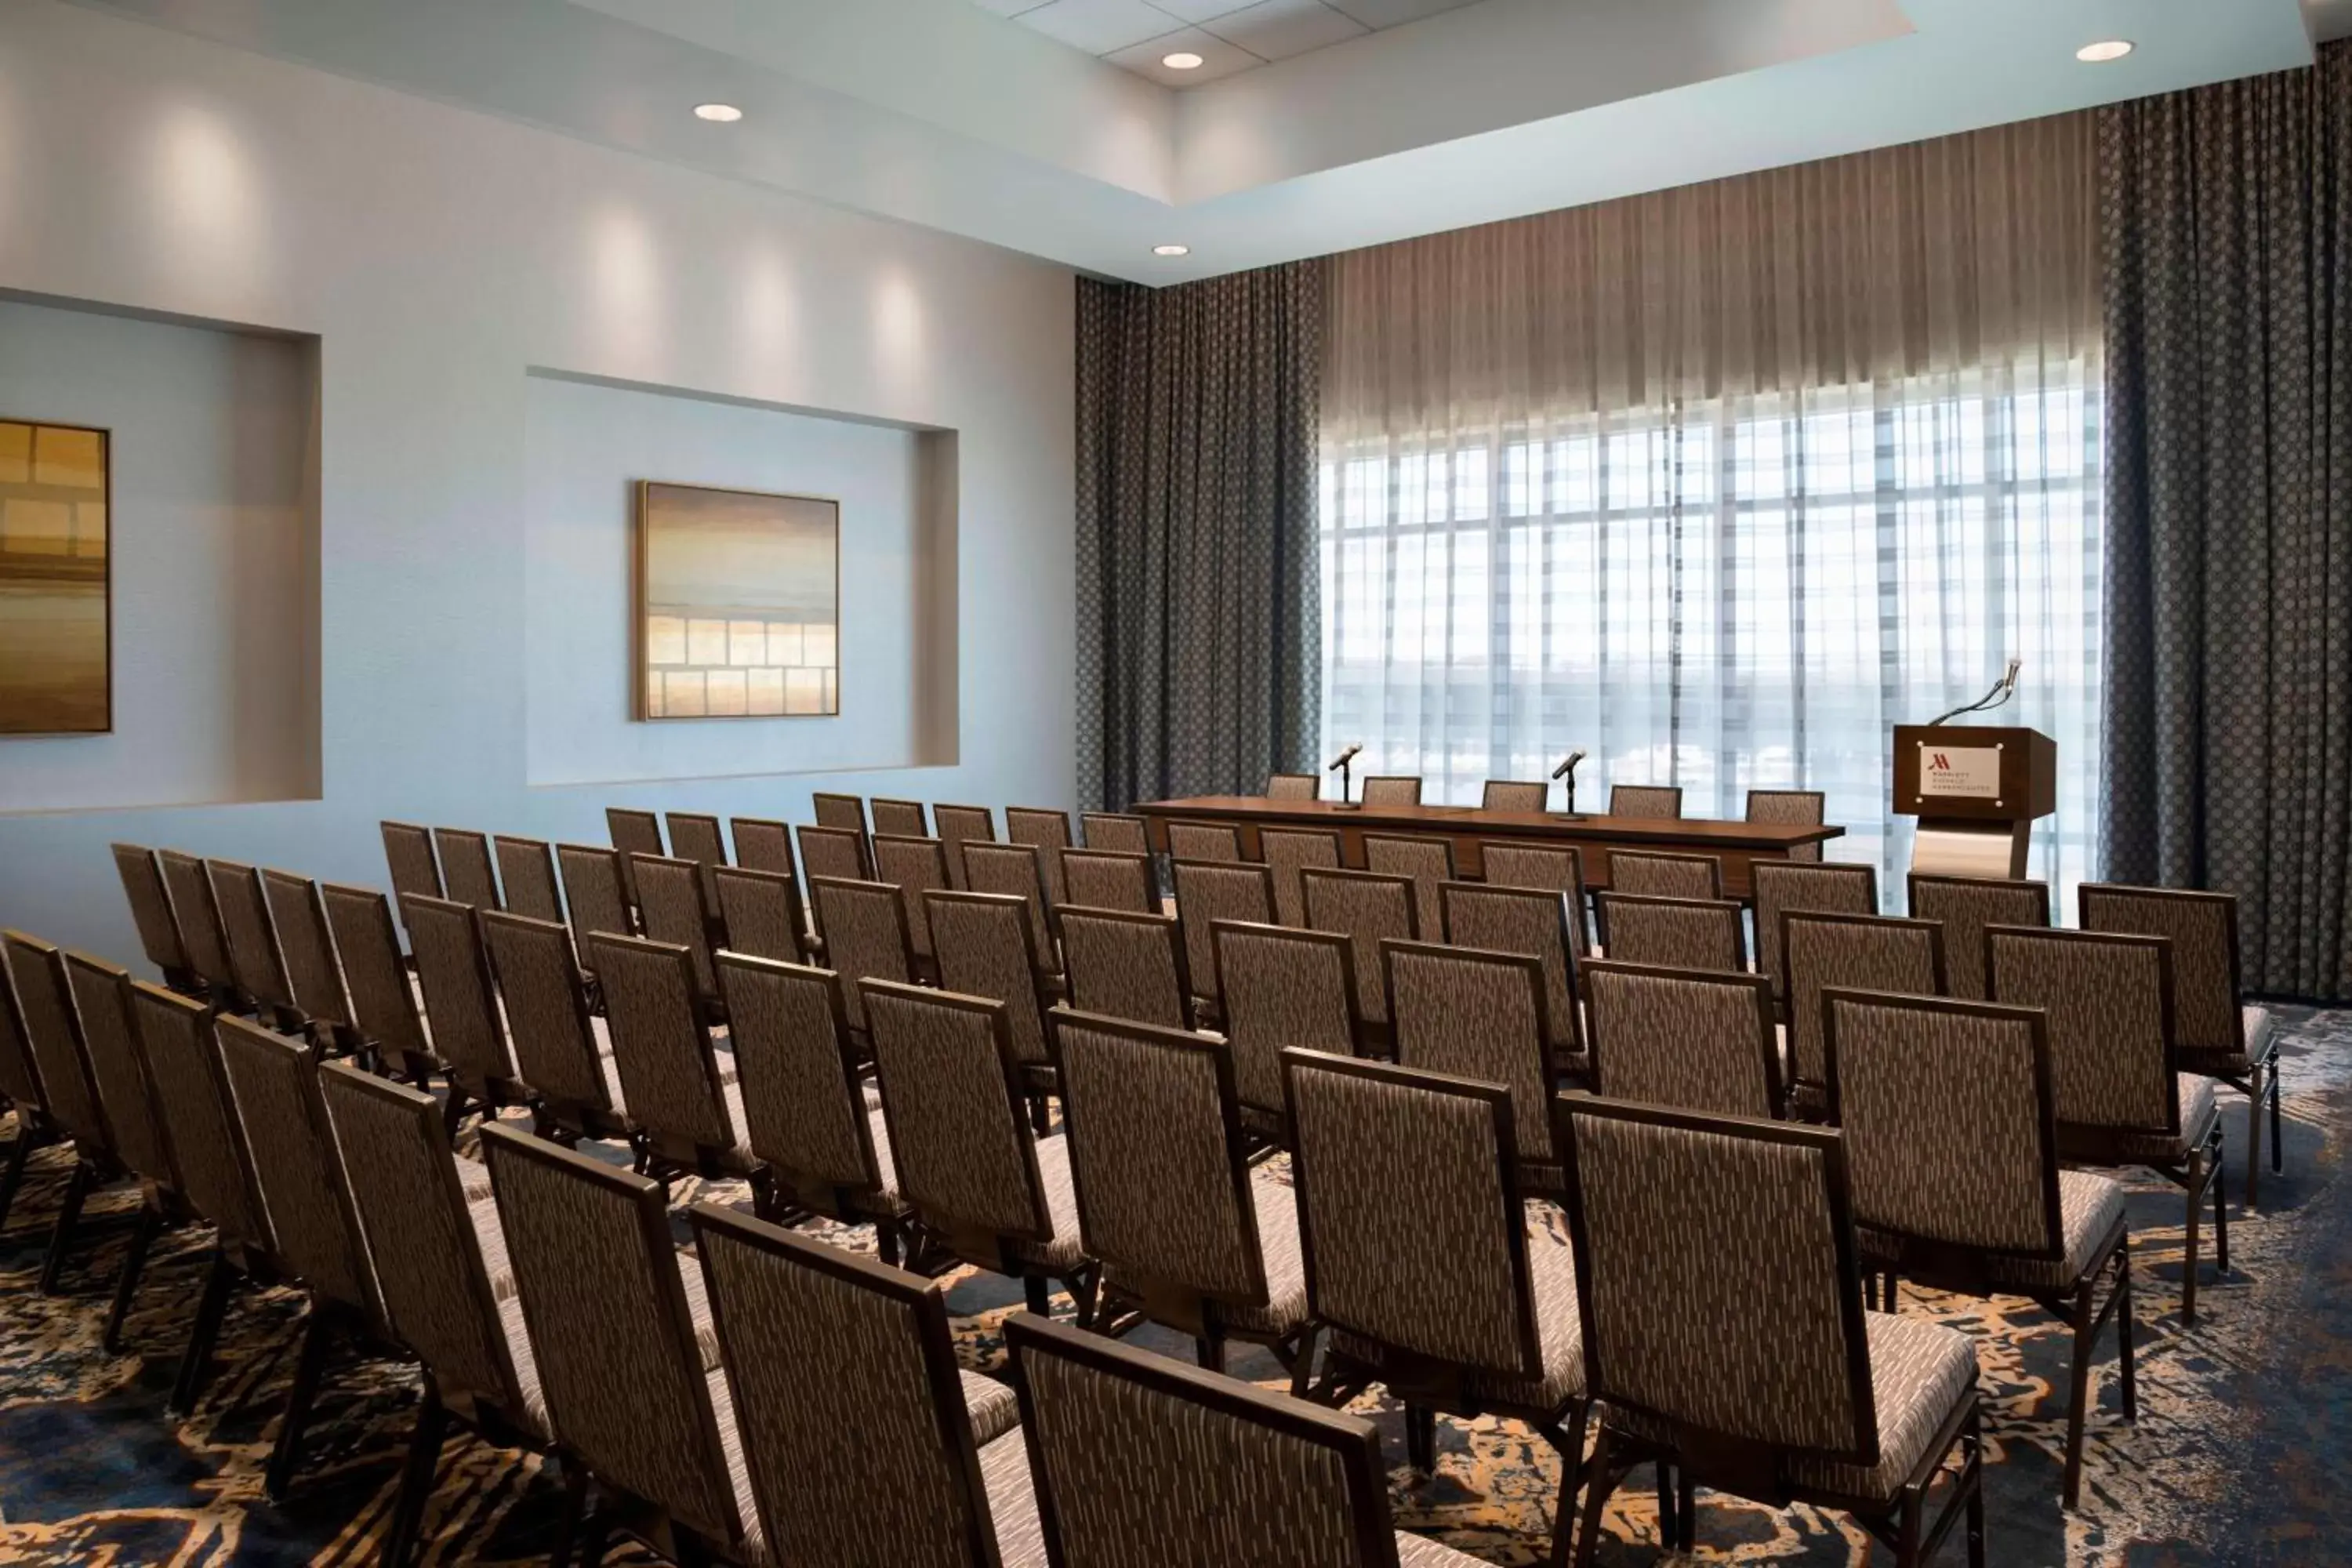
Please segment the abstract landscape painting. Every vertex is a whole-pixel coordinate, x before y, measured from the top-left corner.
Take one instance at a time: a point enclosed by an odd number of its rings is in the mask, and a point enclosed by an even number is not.
[[[111,729],[109,567],[109,437],[103,430],[0,419],[0,735],[101,733]]]
[[[839,711],[839,504],[833,500],[646,481],[639,486],[638,529],[637,717],[647,720],[837,715]]]

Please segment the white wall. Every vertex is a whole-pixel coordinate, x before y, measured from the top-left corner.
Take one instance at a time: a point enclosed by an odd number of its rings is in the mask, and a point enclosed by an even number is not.
[[[1003,251],[749,189],[46,0],[11,0],[0,12],[0,289],[318,336],[321,799],[309,803],[0,816],[0,920],[128,960],[137,948],[104,848],[111,838],[165,844],[381,883],[375,822],[387,816],[593,840],[611,802],[805,818],[811,788],[1002,802],[1072,800],[1072,307],[1068,272]],[[714,779],[689,731],[655,763],[694,783],[531,786],[529,469],[532,368],[946,431],[953,474],[926,473],[923,491],[953,500],[953,658],[930,660],[960,682],[954,766],[795,774],[797,756],[761,754],[767,778]],[[937,699],[919,679],[895,700],[936,718]]]

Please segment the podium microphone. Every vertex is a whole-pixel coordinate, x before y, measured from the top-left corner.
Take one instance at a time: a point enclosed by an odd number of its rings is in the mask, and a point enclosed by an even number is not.
[[[1957,717],[1995,710],[2008,702],[2014,694],[2022,661],[2013,656],[2008,662],[2003,675],[1983,697],[1974,702],[1964,704],[1940,715],[1929,722],[1928,728],[1939,726]]]

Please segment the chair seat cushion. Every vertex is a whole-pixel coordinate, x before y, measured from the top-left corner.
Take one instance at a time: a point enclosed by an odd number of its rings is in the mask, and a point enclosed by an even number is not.
[[[492,1184],[487,1166],[476,1160],[454,1153],[452,1157],[459,1176],[461,1189],[466,1202],[470,1205],[486,1200],[492,1195]]]
[[[1307,1308],[1303,1254],[1299,1236],[1295,1189],[1261,1169],[1251,1179],[1257,1232],[1267,1291],[1265,1305],[1227,1309],[1223,1318],[1229,1326],[1244,1332],[1286,1338],[1307,1321]]]
[[[868,1109],[868,1124],[879,1183],[878,1191],[861,1200],[864,1206],[885,1217],[895,1218],[907,1213],[909,1206],[899,1193],[893,1153],[885,1116],[877,1103]]]
[[[737,1425],[725,1373],[714,1369],[706,1373],[709,1395],[743,1532],[740,1547],[743,1561],[756,1568],[766,1568],[771,1562],[749,1469],[748,1454]]]
[[[1542,1375],[1533,1382],[1514,1376],[1481,1373],[1471,1376],[1469,1390],[1479,1400],[1545,1410],[1555,1409],[1584,1390],[1584,1372],[1580,1321],[1572,1248],[1566,1237],[1540,1219],[1528,1226],[1527,1250],[1534,1310],[1538,1330],[1542,1358]]]
[[[2126,1133],[2117,1140],[2118,1152],[2123,1159],[2175,1164],[2183,1161],[2210,1137],[2218,1116],[2217,1090],[2213,1079],[2184,1072],[2177,1077],[2180,1132],[2176,1136],[2160,1133]]]
[[[1402,1531],[1395,1531],[1394,1535],[1399,1568],[1482,1568],[1482,1561],[1431,1540]]]
[[[2035,1259],[2004,1257],[1994,1259],[1993,1273],[1997,1281],[2021,1289],[2063,1291],[2072,1289],[2091,1268],[2124,1221],[2125,1194],[2121,1184],[2095,1173],[2068,1170],[2059,1173],[2059,1190],[2064,1251],[2059,1259]]]
[[[551,1425],[528,1332],[522,1308],[518,1296],[501,1300],[499,1310],[501,1328],[507,1342],[523,1405],[522,1414],[539,1436],[552,1439]]]
[[[1066,1137],[1058,1135],[1036,1140],[1035,1144],[1039,1178],[1052,1228],[1051,1237],[1044,1242],[1016,1244],[1010,1250],[1020,1258],[1063,1277],[1085,1263],[1076,1197],[1070,1169]]]
[[[511,1261],[503,1236],[502,1224],[494,1198],[487,1195],[467,1204],[467,1214],[477,1238],[486,1274],[491,1285],[494,1300],[502,1303],[515,1299],[519,1293]]]
[[[965,1369],[960,1370],[962,1395],[975,1444],[985,1445],[1016,1426],[1019,1419],[1018,1395],[1008,1384]]]
[[[1036,1505],[1025,1436],[1016,1429],[982,1445],[978,1455],[980,1472],[996,1536],[1002,1568],[1046,1568],[1048,1561]]]
[[[2277,1047],[2276,1026],[2273,1016],[2265,1007],[2251,1005],[2241,1007],[2242,1048],[2234,1050],[2211,1049],[2183,1047],[2177,1058],[2182,1069],[2232,1079],[2246,1079],[2256,1064],[2271,1058]]]
[[[1958,1405],[1974,1395],[1979,1375],[1974,1343],[1961,1332],[1919,1319],[1872,1312],[1865,1315],[1880,1452],[1880,1461],[1873,1468],[1810,1458],[1792,1461],[1788,1474],[1795,1485],[1880,1500],[1891,1499],[1927,1456],[1927,1448]]]

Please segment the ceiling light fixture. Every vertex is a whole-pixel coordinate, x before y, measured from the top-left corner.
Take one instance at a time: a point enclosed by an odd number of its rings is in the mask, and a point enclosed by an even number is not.
[[[1199,54],[1188,51],[1179,51],[1163,56],[1161,63],[1166,68],[1178,71],[1187,71],[1200,68],[1204,63],[1203,58]]]
[[[2104,63],[2121,58],[2133,51],[2135,45],[2128,40],[2114,39],[2091,43],[2077,50],[2075,58],[2085,63]]]
[[[706,121],[723,123],[730,123],[740,121],[743,117],[743,111],[734,105],[716,102],[698,104],[694,110],[695,116]]]
[[[1155,256],[1162,258],[1179,258],[1190,255],[1190,247],[1181,244],[1161,244],[1154,247],[1152,252]]]

